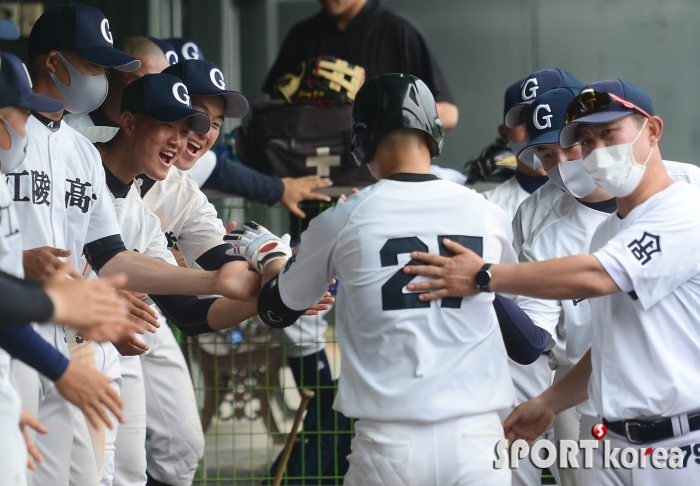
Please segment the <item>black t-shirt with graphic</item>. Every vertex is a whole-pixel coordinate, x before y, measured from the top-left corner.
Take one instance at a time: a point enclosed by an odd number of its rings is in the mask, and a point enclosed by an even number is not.
[[[262,90],[270,95],[275,82],[284,74],[294,72],[300,62],[319,55],[330,55],[363,67],[366,72],[366,80],[381,74],[394,73],[411,74],[418,77],[426,83],[437,101],[455,103],[445,77],[421,30],[412,20],[380,4],[379,0],[368,0],[359,14],[350,22],[345,31],[339,31],[333,18],[322,11],[316,15],[297,24],[291,29],[281,48],[275,63],[269,72]]]

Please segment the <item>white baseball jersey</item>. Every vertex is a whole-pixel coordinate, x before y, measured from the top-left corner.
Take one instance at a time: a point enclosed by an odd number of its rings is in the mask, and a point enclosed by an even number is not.
[[[79,268],[79,260],[85,244],[109,236],[118,235],[120,231],[113,206],[110,201],[99,154],[89,141],[63,122],[55,133],[34,117],[30,116],[26,126],[28,139],[27,157],[13,172],[5,175],[23,231],[22,243],[24,249],[50,246],[73,251],[68,260],[75,268]],[[50,342],[54,342],[54,332],[51,326],[38,326],[36,330]],[[67,349],[61,345],[61,349],[67,356]]]
[[[522,249],[522,244],[529,238],[530,234],[539,224],[549,212],[557,200],[565,194],[562,190],[557,187],[554,183],[548,181],[536,191],[527,197],[520,205],[515,213],[512,222],[512,228],[514,237],[513,242],[513,247],[518,255]]]
[[[578,254],[586,254],[589,250],[591,240],[596,229],[611,214],[592,209],[579,202],[572,195],[564,194],[554,204],[551,210],[523,244],[519,257],[520,262],[538,261]],[[589,301],[585,299],[565,300],[545,300],[526,297],[517,297],[516,302],[528,315],[536,325],[550,333],[553,337],[548,347],[551,351],[549,361],[552,368],[575,365],[590,347],[591,331],[591,314]],[[586,402],[577,408],[582,414],[595,415],[590,403]]]
[[[20,231],[19,222],[8,187],[0,182],[0,270],[17,277],[22,278],[24,274],[23,270],[22,239]],[[10,377],[10,356],[5,350],[0,348],[0,397],[7,398],[7,395],[12,395],[12,400],[18,407],[19,399],[11,384]],[[0,176],[5,175],[0,171]],[[0,408],[3,413],[4,408]],[[12,413],[17,412],[13,409]]]
[[[168,241],[169,248],[177,247],[182,253],[188,267],[193,267],[196,259],[209,250],[224,243],[223,237],[226,233],[223,223],[219,218],[214,207],[199,189],[196,183],[184,172],[172,166],[165,180],[156,182],[143,196],[144,203],[160,220],[160,225]]]
[[[488,200],[502,208],[509,216],[511,220],[515,214],[520,204],[530,195],[526,190],[522,188],[515,176],[514,176],[490,190],[483,192],[482,195]]]
[[[109,195],[116,211],[118,223],[121,229],[121,235],[126,248],[131,251],[136,251],[175,265],[178,265],[174,257],[167,247],[167,241],[160,228],[159,218],[149,210],[142,201],[136,184],[132,184],[125,198],[115,198],[111,191]],[[96,278],[95,270],[90,269],[85,274],[87,278]],[[86,268],[87,262],[83,257],[81,264],[81,270]]]
[[[223,237],[226,231],[213,206],[199,189],[198,184],[186,173],[172,166],[165,180],[156,182],[143,194],[143,203],[159,218],[161,228],[166,237],[169,249],[177,248],[181,251],[188,267],[196,267],[195,260],[209,250],[224,243]],[[87,138],[94,142],[106,142],[113,138],[119,129],[111,127],[87,127],[79,129]],[[137,179],[137,183],[142,184],[143,180]]]
[[[592,373],[588,394],[598,414],[609,420],[622,420],[643,417],[669,417],[680,414],[700,411],[700,327],[697,322],[700,311],[700,255],[693,246],[700,238],[700,219],[697,212],[700,205],[700,189],[678,181],[632,210],[624,219],[614,216],[606,220],[596,231],[591,244],[591,251],[622,291],[613,295],[591,299],[593,322],[592,345]]]
[[[217,157],[214,151],[209,150],[199,158],[192,168],[191,168],[185,173],[196,182],[198,186],[202,186],[206,182],[213,172],[217,163]]]
[[[337,327],[344,364],[334,407],[347,416],[363,419],[428,422],[497,410],[512,406],[515,396],[507,365],[506,353],[492,304],[493,294],[485,293],[469,298],[451,298],[428,303],[419,301],[416,294],[406,291],[406,285],[413,279],[402,272],[403,266],[410,261],[410,252],[416,250],[447,254],[440,241],[448,237],[481,253],[488,262],[515,262],[507,214],[467,188],[426,175],[410,175],[399,180],[381,180],[314,219],[302,235],[299,250],[289,261],[279,278],[280,296],[290,309],[305,309],[317,302],[332,278],[339,279],[337,302]]]

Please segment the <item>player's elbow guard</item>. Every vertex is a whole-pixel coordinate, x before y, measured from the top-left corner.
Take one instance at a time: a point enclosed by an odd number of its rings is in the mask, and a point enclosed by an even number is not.
[[[304,314],[305,310],[299,311],[293,310],[286,306],[282,300],[279,290],[278,277],[275,277],[262,287],[258,300],[258,313],[263,322],[272,327],[280,329],[291,326],[300,317]]]

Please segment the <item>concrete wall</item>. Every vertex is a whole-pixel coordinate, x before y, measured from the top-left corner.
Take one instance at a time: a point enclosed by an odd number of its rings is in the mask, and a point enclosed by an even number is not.
[[[662,145],[664,158],[696,163],[700,162],[696,154],[700,148],[700,125],[697,121],[700,104],[700,31],[696,28],[700,15],[700,2],[685,0],[384,0],[387,5],[406,14],[418,22],[438,56],[455,96],[460,112],[460,123],[448,136],[440,165],[459,168],[494,138],[502,114],[503,92],[510,83],[538,69],[557,67],[573,72],[586,82],[610,78],[621,78],[646,88],[666,125]],[[282,42],[292,24],[318,11],[316,0],[282,0],[277,3],[278,44]],[[256,72],[242,73],[248,84],[260,87],[263,75]]]

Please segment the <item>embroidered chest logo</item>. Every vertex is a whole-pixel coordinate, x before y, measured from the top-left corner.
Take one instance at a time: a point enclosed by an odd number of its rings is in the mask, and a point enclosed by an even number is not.
[[[660,244],[660,237],[656,235],[653,235],[647,232],[644,232],[641,238],[633,241],[629,244],[627,246],[631,251],[634,256],[643,266],[651,260],[653,253],[661,253]]]
[[[51,181],[48,174],[42,171],[31,171],[31,201],[34,205],[44,204],[50,207],[50,201]],[[6,176],[6,181],[10,189],[14,191],[13,201],[18,202],[28,202],[30,199],[28,195],[22,196],[21,185],[22,180],[29,179],[30,173],[25,170],[20,173],[8,173]],[[14,180],[10,181],[11,177]]]
[[[93,192],[90,196],[87,193],[88,188],[93,186],[88,182],[82,182],[78,177],[74,180],[67,180],[70,186],[68,191],[65,194],[65,200],[66,208],[73,207],[77,207],[83,213],[88,213],[90,202],[97,199],[97,197]]]
[[[177,242],[178,240],[173,231],[165,232],[165,236],[167,240],[167,248],[170,249],[177,249]]]

